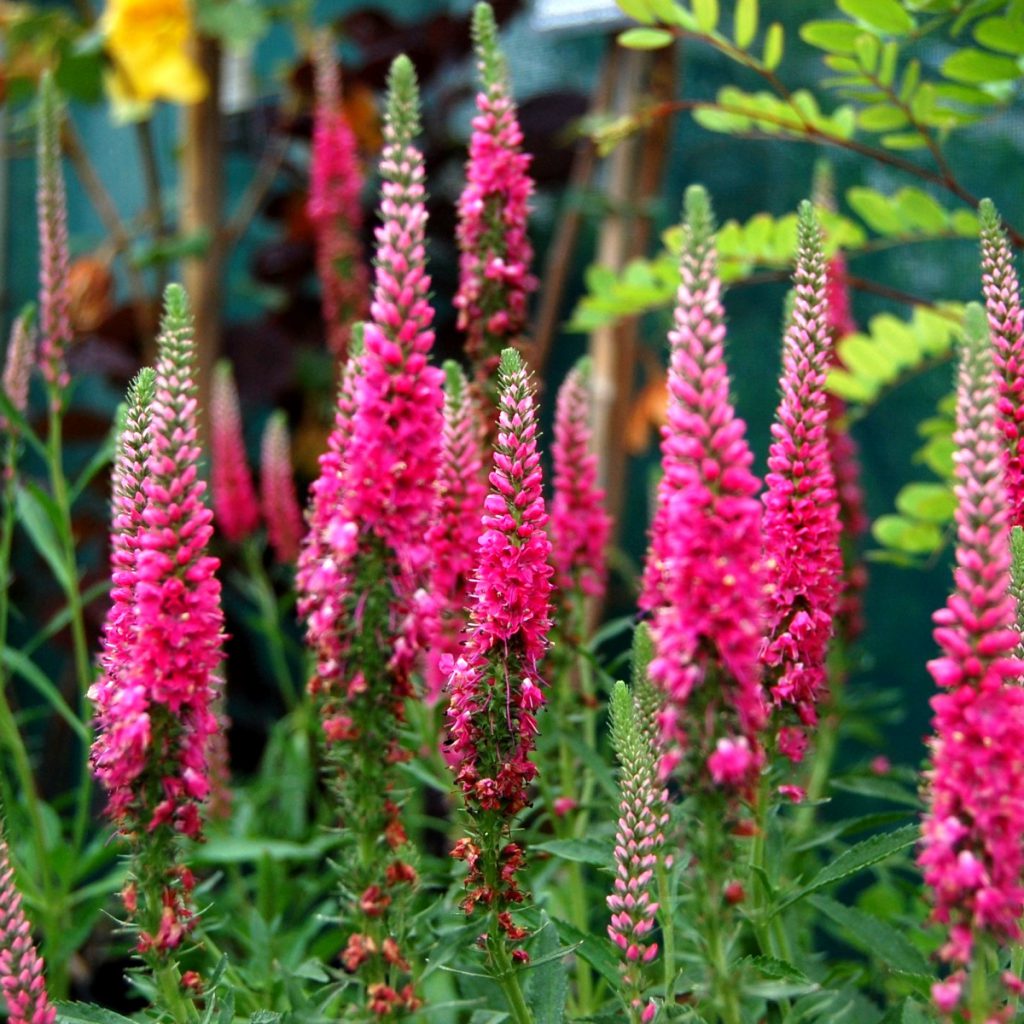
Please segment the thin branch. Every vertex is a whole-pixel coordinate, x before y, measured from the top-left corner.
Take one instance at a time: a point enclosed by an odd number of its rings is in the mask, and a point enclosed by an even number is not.
[[[276,131],[267,143],[261,156],[253,177],[239,201],[236,209],[222,230],[222,237],[225,251],[237,242],[255,216],[274,183],[283,164],[287,149],[286,141]]]

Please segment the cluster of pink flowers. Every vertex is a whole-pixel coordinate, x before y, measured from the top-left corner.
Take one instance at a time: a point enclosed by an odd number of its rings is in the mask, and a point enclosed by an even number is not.
[[[329,349],[340,359],[347,354],[353,324],[365,315],[369,290],[369,277],[360,237],[363,220],[361,197],[363,174],[358,155],[356,138],[342,107],[338,67],[327,41],[320,41],[315,54],[316,105],[313,132],[308,213],[315,229],[318,276],[322,290],[323,315],[327,327]]]
[[[955,965],[969,964],[977,941],[985,936],[998,942],[1020,942],[1024,895],[1024,689],[1020,685],[1024,664],[1013,656],[1019,643],[1014,599],[1009,595],[1010,561],[1001,436],[996,421],[996,383],[983,322],[968,323],[959,376],[955,467],[958,504],[955,591],[935,617],[935,638],[943,653],[927,666],[942,692],[932,698],[934,735],[931,741],[931,766],[926,775],[927,810],[919,859],[926,883],[934,891],[934,918],[949,928],[949,939],[940,954]],[[963,975],[957,972],[933,994],[948,1011],[958,1002]]]
[[[293,564],[298,556],[302,532],[302,516],[297,494],[291,457],[287,421],[283,412],[277,412],[268,419],[263,434],[261,449],[260,483],[262,514],[266,523],[269,543],[278,561],[284,564]]]
[[[732,408],[723,351],[725,332],[710,207],[705,191],[693,186],[686,193],[686,228],[681,260],[681,282],[670,340],[668,421],[661,440],[664,474],[659,485],[640,606],[653,614],[651,628],[657,654],[650,664],[651,677],[665,693],[666,705],[661,717],[665,772],[679,764],[692,741],[697,740],[696,757],[715,759],[707,765],[717,783],[740,786],[753,782],[764,758],[757,738],[767,719],[758,654],[762,637],[760,507],[744,425]],[[690,706],[696,697],[711,708],[706,716]]]
[[[828,326],[822,233],[810,203],[803,203],[800,212],[795,301],[784,340],[780,403],[772,429],[773,441],[769,452],[763,522],[769,634],[762,658],[771,672],[771,695],[776,705],[792,707],[805,727],[817,721],[817,703],[827,686],[826,658],[837,605],[841,576],[839,512],[827,435],[828,405],[825,383],[830,363],[831,338]],[[779,738],[781,752],[795,760],[801,759],[805,742],[801,733],[782,729]]]
[[[46,75],[41,86],[38,138],[37,206],[40,249],[40,367],[50,393],[51,406],[60,408],[64,391],[70,382],[66,361],[66,350],[72,338],[69,283],[70,266],[65,185],[61,168],[61,134],[62,111],[52,76]]]
[[[485,501],[466,650],[455,662],[449,683],[449,758],[471,819],[496,811],[507,830],[514,816],[529,803],[528,787],[537,770],[529,758],[537,730],[536,713],[545,701],[538,667],[545,651],[550,624],[551,546],[545,529],[547,518],[543,499],[535,404],[529,376],[516,350],[507,349],[502,355],[499,371],[499,421],[488,494]],[[455,854],[469,863],[467,911],[480,901],[495,909],[522,899],[514,878],[522,855],[514,842],[498,850],[493,828],[462,841]],[[507,917],[498,922],[513,942],[524,935]]]
[[[6,842],[0,834],[0,988],[6,1001],[9,1024],[55,1024],[56,1009],[49,1000],[44,977],[44,964],[33,942],[31,928],[22,908],[21,895],[17,888]]]
[[[429,587],[430,603],[427,627],[428,644],[425,674],[427,699],[433,703],[440,698],[449,674],[441,667],[460,653],[465,626],[473,574],[477,566],[477,544],[486,489],[483,474],[483,458],[480,416],[464,374],[455,363],[447,365],[447,399],[445,405],[441,460],[437,482],[438,502],[434,519],[426,538],[431,553]]]
[[[23,413],[27,407],[31,371],[35,354],[35,340],[32,323],[32,315],[30,311],[21,314],[16,320],[12,328],[5,355],[4,370],[0,386],[15,410]],[[0,429],[7,429],[8,423],[5,417],[0,413]]]
[[[553,495],[550,524],[556,585],[566,601],[576,592],[596,599],[603,595],[605,582],[605,550],[610,530],[610,519],[604,508],[604,493],[597,483],[597,457],[591,450],[590,406],[588,389],[589,365],[582,361],[567,377],[559,391],[556,406],[552,452],[553,460]]]
[[[217,364],[212,380],[210,412],[211,468],[212,501],[217,528],[229,542],[241,542],[259,527],[260,511],[251,470],[246,452],[238,395],[231,364],[225,360]]]
[[[1019,282],[1014,267],[1014,257],[991,200],[983,200],[980,206],[981,234],[982,285],[998,376],[997,422],[1004,438],[1004,461],[1005,483],[1010,512],[1007,520],[1010,526],[1024,526],[1024,312],[1021,307]]]
[[[657,881],[656,874],[660,860],[670,865],[671,857],[664,858],[665,833],[669,819],[667,811],[668,793],[658,782],[658,760],[655,749],[636,718],[641,713],[625,684],[621,682],[615,685],[610,704],[612,736],[621,767],[620,780],[621,803],[615,843],[616,876],[607,903],[612,913],[608,934],[622,952],[625,985],[630,991],[633,1011],[642,1009],[640,965],[653,961],[658,956],[658,945],[652,938],[659,906],[656,901]]]
[[[468,180],[459,200],[457,237],[460,249],[460,286],[453,304],[459,312],[459,327],[466,332],[466,350],[474,364],[476,381],[483,386],[493,377],[503,347],[518,343],[526,327],[528,295],[538,284],[529,270],[533,255],[526,228],[533,185],[528,173],[530,156],[522,152],[522,134],[508,84],[505,63],[498,46],[496,25],[490,5],[479,3],[473,11],[473,32],[483,89],[477,95],[477,113],[473,121],[466,172]],[[493,384],[486,389],[493,395]]]
[[[104,675],[89,692],[96,705],[98,730],[93,750],[94,771],[109,791],[108,809],[121,831],[138,844],[162,827],[195,838],[201,834],[200,804],[210,794],[206,748],[217,723],[211,708],[215,693],[215,674],[221,661],[222,627],[217,561],[205,553],[212,532],[211,515],[203,500],[205,485],[198,477],[197,408],[193,378],[195,350],[184,291],[175,285],[169,288],[149,413],[148,449],[141,484],[143,503],[137,495],[141,437],[137,414],[120,463],[123,471],[115,513],[125,524],[116,530],[115,553],[119,610],[113,614],[105,636]],[[179,944],[188,926],[187,894],[193,884],[190,873],[171,864],[164,878],[159,915],[148,904],[150,931],[142,934],[139,946],[163,951]],[[132,911],[138,893],[129,885],[125,900]],[[139,880],[148,900],[154,879]]]

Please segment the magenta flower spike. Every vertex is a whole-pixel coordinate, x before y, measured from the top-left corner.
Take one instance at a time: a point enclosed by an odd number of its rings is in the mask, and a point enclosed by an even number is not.
[[[44,977],[45,965],[33,942],[31,926],[23,911],[21,894],[17,888],[6,842],[0,833],[0,987],[6,1004],[9,1024],[54,1024],[57,1010],[49,1000]]]
[[[278,562],[291,565],[297,559],[302,532],[302,516],[298,500],[291,457],[289,433],[285,413],[278,411],[269,418],[264,429],[261,450],[261,500],[263,517],[267,525],[269,543]]]
[[[115,675],[107,675],[89,691],[97,707],[97,735],[93,748],[94,772],[108,791],[108,812],[135,849],[135,878],[125,891],[126,903],[134,913],[140,891],[145,899],[139,950],[163,955],[179,945],[190,926],[189,893],[193,884],[191,874],[177,863],[171,838],[177,833],[194,839],[201,836],[200,806],[210,792],[206,749],[218,723],[212,710],[223,637],[217,560],[205,554],[212,533],[211,514],[204,502],[205,485],[199,477],[198,425],[194,378],[195,348],[186,297],[179,285],[168,286],[150,412],[148,449],[142,486],[145,502],[134,546],[134,566],[116,584],[133,587],[133,602],[123,656]],[[125,515],[134,515],[139,505],[129,502]],[[107,649],[102,660],[108,665],[114,652]]]
[[[997,421],[1005,441],[1004,459],[1007,496],[1010,508],[1009,525],[1024,526],[1024,313],[1021,306],[1019,281],[1014,265],[1014,256],[1001,226],[998,214],[990,200],[983,200],[979,206],[981,229],[982,284],[998,379]]]
[[[576,593],[593,598],[603,597],[605,583],[605,552],[610,530],[610,519],[604,508],[604,492],[597,484],[597,458],[591,449],[589,377],[589,360],[581,360],[565,379],[557,397],[552,451],[554,470],[550,528],[551,532],[556,585],[565,599]]]
[[[515,815],[529,803],[528,788],[537,771],[530,759],[537,730],[536,713],[545,700],[538,666],[545,653],[550,626],[551,552],[543,497],[534,395],[529,375],[515,349],[504,350],[499,368],[500,407],[497,437],[477,552],[478,561],[465,654],[455,661],[449,683],[449,758],[471,822],[471,835],[459,843],[452,855],[468,861],[468,893],[463,905],[469,913],[480,899],[498,915],[498,927],[512,943],[526,936],[524,930],[514,925],[506,910],[522,898],[515,877],[523,858],[520,846],[507,841]]]
[[[474,7],[472,29],[482,88],[477,96],[466,170],[467,181],[459,200],[457,236],[460,250],[460,284],[454,303],[458,313],[458,326],[466,332],[466,350],[474,366],[474,380],[491,398],[496,398],[493,377],[503,347],[519,344],[526,328],[528,296],[538,285],[530,270],[533,254],[527,231],[529,205],[534,185],[528,174],[530,156],[522,152],[523,138],[509,86],[506,65],[498,44],[497,27],[491,6],[480,2]]]
[[[316,236],[317,271],[322,291],[322,304],[329,350],[339,359],[347,355],[353,326],[366,316],[369,276],[361,241],[363,218],[361,198],[364,176],[358,154],[357,140],[342,107],[340,78],[329,38],[319,40],[314,52],[316,102],[313,129],[310,190],[308,211]]]
[[[348,557],[335,555],[336,546],[347,548],[344,529],[333,530],[337,508],[341,508],[344,484],[342,469],[345,450],[350,439],[362,362],[362,325],[357,325],[340,376],[333,428],[328,436],[327,449],[319,458],[320,474],[310,487],[310,496],[305,518],[307,527],[301,543],[296,576],[299,618],[307,622],[310,635],[327,637],[337,614],[336,602],[342,595],[342,575],[339,567]]]
[[[930,743],[931,765],[925,775],[926,811],[918,860],[934,899],[933,918],[948,929],[948,940],[939,953],[957,967],[969,964],[978,943],[1019,943],[1022,937],[1024,841],[1024,663],[1014,657],[1019,640],[1014,599],[1008,593],[1011,560],[1008,533],[1008,506],[1003,475],[1003,445],[996,419],[997,384],[982,311],[974,305],[968,308],[958,381],[955,476],[957,543],[953,594],[935,616],[934,636],[942,654],[927,665],[940,691],[932,700],[934,733]],[[932,993],[945,1002],[960,990],[954,975],[951,984]]]
[[[842,536],[844,575],[836,623],[836,633],[849,643],[857,639],[863,631],[863,594],[867,584],[867,569],[859,550],[860,541],[867,533],[870,525],[865,506],[859,448],[849,429],[846,403],[836,395],[829,393],[827,434],[838,501]],[[842,366],[837,343],[858,330],[853,316],[846,260],[842,251],[838,250],[826,261],[826,302],[828,327],[832,342],[830,358],[830,366]],[[835,212],[834,184],[830,165],[822,159],[815,167],[814,202],[819,209]]]
[[[260,508],[246,451],[238,395],[231,364],[223,359],[215,368],[211,391],[210,421],[212,498],[216,525],[227,541],[235,543],[243,541],[259,527]]]
[[[658,489],[640,606],[650,612],[655,654],[648,671],[667,699],[660,719],[665,750],[661,768],[668,772],[681,762],[692,745],[688,774],[709,772],[714,784],[742,788],[755,781],[763,757],[758,737],[767,720],[758,653],[762,637],[760,522],[757,479],[751,471],[752,456],[745,437],[745,424],[734,414],[724,356],[725,327],[710,204],[702,187],[688,188],[680,286],[670,340],[668,420],[662,438],[663,476]]]
[[[56,86],[48,73],[41,82],[37,156],[38,165],[37,207],[40,248],[40,366],[47,387],[52,409],[59,410],[63,404],[63,394],[70,382],[66,361],[66,351],[72,339],[69,285],[70,266],[65,185],[61,168],[61,150],[60,137],[63,112]]]
[[[810,202],[801,203],[794,303],[784,339],[780,403],[772,429],[773,440],[769,453],[763,518],[768,626],[768,637],[762,656],[769,673],[769,690],[775,705],[793,708],[804,727],[817,722],[817,705],[828,685],[825,663],[839,596],[842,564],[839,542],[839,511],[827,434],[828,398],[825,388],[831,350],[825,293],[825,265],[821,230]],[[803,755],[803,737],[786,728],[779,737],[783,753],[797,761]]]
[[[116,760],[131,750],[131,759],[137,763],[144,760],[150,733],[148,717],[122,716],[120,710],[126,696],[121,685],[130,662],[135,622],[135,598],[137,557],[146,501],[144,484],[150,447],[150,408],[155,392],[155,375],[152,369],[144,367],[129,387],[126,403],[122,408],[117,450],[111,478],[112,499],[110,544],[111,582],[111,604],[104,623],[100,662],[101,674],[89,693],[96,709],[97,725],[106,732],[106,743]],[[122,813],[112,796],[109,809],[115,820]],[[118,799],[129,800],[129,790],[118,793]]]
[[[609,706],[610,710],[612,739],[620,765],[619,787],[621,796],[615,842],[615,879],[607,903],[612,914],[607,933],[620,951],[626,1001],[633,1021],[639,1021],[644,1010],[643,993],[643,968],[658,957],[658,945],[653,936],[658,911],[656,874],[660,861],[664,861],[665,832],[669,819],[667,811],[668,793],[658,781],[658,756],[638,719],[634,697],[622,681],[615,684]]]
[[[483,455],[479,413],[464,374],[458,364],[449,361],[445,366],[447,378],[441,462],[438,477],[438,500],[436,516],[427,534],[427,543],[431,552],[429,589],[431,603],[427,631],[426,695],[428,702],[435,703],[440,699],[449,673],[442,667],[458,655],[462,647],[462,634],[467,624],[473,575],[477,566],[477,546],[486,488],[483,476]]]
[[[3,392],[17,412],[24,413],[28,404],[30,376],[35,356],[35,339],[33,327],[34,314],[31,307],[21,314],[15,321],[10,334],[5,355],[2,383]],[[0,430],[6,430],[8,426],[7,420],[0,413]]]

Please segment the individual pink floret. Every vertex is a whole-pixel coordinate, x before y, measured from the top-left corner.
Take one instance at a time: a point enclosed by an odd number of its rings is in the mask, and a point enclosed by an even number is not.
[[[830,363],[831,337],[828,327],[822,233],[811,204],[801,204],[794,304],[784,339],[780,402],[772,429],[773,441],[769,451],[763,519],[767,606],[770,630],[762,658],[768,669],[770,692],[775,706],[792,707],[805,727],[817,722],[817,705],[827,687],[826,661],[840,590],[842,566],[838,504],[827,435],[828,401],[825,384]]]
[[[932,698],[934,734],[930,742],[931,765],[925,776],[927,805],[918,860],[934,898],[934,920],[948,927],[948,939],[940,954],[955,965],[969,965],[976,942],[983,937],[998,944],[1020,941],[1024,896],[1021,880],[1024,856],[1024,688],[1020,685],[1024,664],[1013,656],[1021,639],[1015,626],[1016,604],[1008,592],[1010,573],[1006,494],[1002,474],[1002,438],[996,422],[996,380],[982,316],[969,314],[958,380],[955,471],[957,543],[953,593],[934,617],[937,627],[934,636],[943,653],[927,665],[941,692]],[[953,1002],[956,992],[950,984],[935,995],[938,1001]]]

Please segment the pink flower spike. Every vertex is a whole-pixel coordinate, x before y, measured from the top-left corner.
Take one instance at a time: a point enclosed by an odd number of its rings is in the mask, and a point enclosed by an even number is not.
[[[30,376],[35,356],[35,337],[33,327],[33,312],[30,306],[16,320],[11,331],[6,351],[2,381],[3,392],[17,412],[24,413],[28,404]],[[8,426],[7,420],[0,413],[0,430],[6,430]]]
[[[70,382],[66,361],[66,351],[72,339],[69,284],[70,265],[65,184],[61,168],[61,148],[60,139],[63,111],[57,88],[50,74],[45,74],[41,84],[37,152],[37,208],[40,245],[40,367],[47,386],[52,410],[58,411],[63,407],[64,393]]]
[[[612,914],[609,935],[619,948],[627,951],[621,969],[627,998],[632,1005],[640,1005],[644,985],[641,964],[648,964],[656,958],[659,949],[652,938],[658,908],[656,868],[664,862],[665,831],[668,824],[668,793],[658,780],[658,755],[638,720],[641,712],[626,684],[620,681],[615,684],[609,705],[612,739],[619,763],[620,812],[615,841],[616,875],[612,893],[607,897],[607,905]]]
[[[54,1024],[56,1011],[47,994],[44,977],[44,963],[33,942],[31,926],[23,911],[21,895],[17,888],[7,843],[0,834],[0,988],[6,1001],[9,1024]]]
[[[211,445],[211,476],[213,504],[217,527],[227,540],[234,543],[243,541],[258,528],[260,511],[251,471],[246,453],[238,394],[230,362],[223,360],[215,367],[212,385],[210,415]]]
[[[805,201],[800,207],[798,256],[795,274],[795,300],[783,344],[782,395],[772,429],[773,441],[769,453],[763,518],[769,635],[762,656],[770,675],[770,689],[775,705],[793,707],[804,726],[816,723],[818,703],[827,685],[825,662],[839,595],[841,568],[839,512],[827,435],[828,401],[825,386],[831,351],[825,295],[825,268],[821,230],[811,205]]]
[[[483,476],[483,459],[479,412],[463,372],[454,362],[445,365],[447,381],[441,460],[437,483],[438,501],[436,516],[427,533],[427,543],[430,549],[429,581],[430,605],[427,634],[426,698],[431,704],[439,700],[450,671],[445,669],[446,659],[454,661],[462,649],[462,633],[468,622],[468,606],[477,559],[477,546],[486,487]]]
[[[945,960],[966,966],[979,939],[1003,943],[1020,942],[1024,895],[1021,878],[1024,861],[1024,690],[1020,684],[1024,663],[1013,657],[1020,637],[1015,628],[1015,602],[1009,594],[1010,562],[1002,440],[996,419],[997,387],[984,314],[978,306],[968,306],[958,382],[955,471],[957,542],[954,592],[936,616],[935,638],[946,656],[929,665],[941,692],[932,698],[934,734],[930,742],[931,766],[925,775],[927,806],[918,861],[934,899],[933,919],[949,928],[949,940],[940,953]]]
[[[297,496],[286,416],[278,410],[267,420],[262,440],[260,485],[263,517],[267,525],[268,539],[277,561],[284,564],[294,563],[298,556],[302,529],[302,518]]]
[[[317,269],[322,291],[322,304],[329,349],[339,360],[347,356],[353,326],[366,316],[369,288],[369,275],[360,238],[363,221],[361,197],[364,175],[358,156],[357,140],[343,110],[338,66],[328,36],[318,40],[314,53],[316,99],[313,132],[308,211],[316,236]]]
[[[557,396],[552,452],[554,468],[551,531],[556,584],[565,600],[570,601],[574,593],[598,599],[603,595],[605,583],[605,550],[610,530],[610,519],[603,506],[604,493],[597,483],[597,457],[591,450],[589,387],[589,361],[583,359],[567,376]]]
[[[494,908],[512,906],[523,899],[514,879],[523,859],[517,843],[503,844],[517,813],[529,804],[528,788],[537,771],[530,759],[537,730],[536,711],[543,698],[544,685],[537,668],[545,653],[550,622],[551,568],[537,439],[536,409],[531,380],[516,350],[504,350],[499,368],[500,407],[497,437],[477,552],[479,562],[472,596],[470,625],[464,654],[455,662],[449,683],[449,763],[463,794],[473,833],[461,842],[463,851],[474,851],[467,880],[469,894],[463,904],[469,912],[482,897]],[[525,936],[525,931],[512,925],[510,917],[504,932],[513,943]],[[503,883],[499,892],[489,894],[488,887],[499,876]]]
[[[498,44],[497,26],[490,5],[480,2],[474,7],[472,28],[482,88],[478,93],[466,171],[467,182],[459,200],[457,236],[460,252],[460,286],[454,301],[460,328],[466,332],[466,350],[474,366],[474,381],[490,395],[495,396],[493,377],[503,347],[520,343],[526,327],[528,296],[538,283],[529,272],[533,254],[526,227],[534,184],[527,173],[531,157],[521,151],[523,138],[509,86],[506,65]]]
[[[655,653],[649,669],[652,681],[665,693],[666,703],[660,717],[664,747],[663,772],[684,762],[687,774],[701,773],[720,736],[745,736],[756,765],[762,760],[758,735],[767,720],[758,655],[762,630],[760,548],[760,505],[755,496],[759,483],[750,469],[753,458],[745,438],[745,426],[732,409],[723,350],[725,330],[710,203],[704,190],[694,185],[686,193],[686,223],[681,260],[681,279],[670,342],[668,420],[662,436],[663,477],[659,485],[640,604],[652,613],[651,630]],[[691,757],[683,753],[696,745]]]
[[[1019,281],[1014,265],[1014,257],[994,205],[987,199],[980,202],[982,285],[998,380],[997,421],[1005,441],[1004,462],[1007,495],[1010,509],[1008,526],[1024,526],[1024,313],[1021,306]]]

